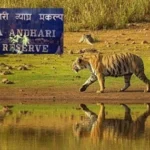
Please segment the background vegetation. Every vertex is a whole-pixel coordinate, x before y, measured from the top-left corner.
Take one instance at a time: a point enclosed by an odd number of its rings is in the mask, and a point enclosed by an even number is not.
[[[39,7],[43,8],[50,7],[60,7],[64,8],[65,18],[65,29],[68,31],[78,31],[81,29],[88,29],[86,28],[93,30],[100,29],[115,28],[117,29],[126,27],[127,23],[132,22],[150,21],[150,1],[148,0],[81,0],[29,0],[1,0],[0,2],[0,6],[1,8],[10,7],[10,8],[23,7],[35,8]]]

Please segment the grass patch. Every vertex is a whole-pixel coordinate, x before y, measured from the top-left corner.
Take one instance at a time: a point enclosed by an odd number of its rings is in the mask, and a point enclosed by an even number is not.
[[[133,22],[150,21],[148,18],[149,18],[150,12],[150,1],[146,0],[112,0],[114,1],[109,0],[105,1],[106,0],[81,0],[83,1],[77,0],[52,0],[54,1],[46,0],[37,0],[31,1],[27,0],[21,1],[23,0],[1,0],[0,4],[1,8],[17,8],[15,7],[24,8],[57,8],[61,7],[64,8],[65,18],[65,30],[70,31],[78,31],[84,28],[85,29],[90,29],[94,30],[98,29],[119,28],[124,28],[128,22]]]
[[[18,55],[0,55],[0,64],[4,63],[7,65],[12,66],[11,75],[0,75],[0,81],[4,78],[8,78],[9,80],[14,82],[14,84],[10,85],[3,84],[0,82],[0,87],[20,88],[46,88],[50,87],[67,89],[72,88],[80,87],[87,79],[90,75],[90,72],[88,70],[84,70],[76,74],[72,69],[72,63],[80,54],[76,54],[80,49],[85,48],[90,48],[92,47],[83,43],[79,45],[78,41],[83,33],[88,33],[86,32],[78,33],[74,33],[66,32],[64,36],[64,54],[61,56],[44,54],[46,55],[24,55],[26,54]],[[98,49],[101,52],[105,54],[110,54],[120,52],[130,52],[139,55],[143,60],[145,67],[145,73],[150,80],[150,65],[149,44],[141,44],[143,39],[149,41],[150,35],[148,30],[143,30],[144,26],[143,28],[138,30],[137,29],[115,30],[110,30],[93,32],[96,38],[100,41],[93,44],[92,48]],[[112,77],[106,77],[106,88],[109,89],[114,89],[112,88],[120,89],[123,85],[124,80],[123,77],[114,78]],[[133,89],[139,87],[141,90],[141,86],[145,86],[146,85],[135,76],[132,76],[131,82]],[[25,64],[29,66],[29,70],[17,70],[17,66]],[[132,38],[135,42],[135,44],[130,43],[133,41],[127,41],[126,38]],[[72,50],[74,54],[68,54],[68,50]],[[0,71],[5,70],[1,65],[0,67]],[[97,83],[90,86],[94,86],[98,87]],[[107,47],[107,43],[109,43],[110,47]],[[118,45],[113,43],[118,42]]]
[[[12,55],[5,57],[1,57],[0,62],[0,63],[4,63],[12,67],[21,65],[22,64],[26,64],[31,65],[34,67],[30,67],[29,70],[22,70],[12,69],[12,75],[1,75],[1,79],[4,78],[8,78],[9,80],[14,82],[15,83],[11,85],[7,85],[0,83],[0,87],[8,87],[14,88],[12,87],[28,88],[28,87],[32,88],[37,87],[35,88],[56,87],[64,87],[62,86],[70,87],[74,87],[79,86],[84,83],[89,76],[90,76],[90,72],[88,70],[84,70],[80,72],[77,74],[75,74],[71,67],[72,63],[72,60],[75,60],[76,56],[72,55],[63,55],[62,58],[58,58],[58,56],[54,55],[43,55],[45,56],[40,55],[36,56],[32,55],[28,56],[27,55],[23,55],[17,56],[19,55],[15,55],[13,56]],[[110,87],[111,89],[111,85],[118,87],[118,86],[122,86],[123,82],[123,77],[116,78],[112,77],[106,77],[106,87]],[[145,57],[143,57],[145,64],[145,70],[146,74],[150,79],[150,64],[149,60]],[[132,84],[135,86],[141,84],[145,85],[137,77],[133,76],[132,79]],[[22,60],[20,61],[22,62],[17,62],[18,59]],[[46,60],[44,59],[47,58]]]

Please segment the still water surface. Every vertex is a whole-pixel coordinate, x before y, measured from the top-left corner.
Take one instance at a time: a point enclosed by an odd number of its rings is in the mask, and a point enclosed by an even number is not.
[[[79,149],[86,150],[98,150],[96,149],[105,150],[150,150],[150,116],[147,120],[145,124],[145,132],[141,135],[135,139],[119,138],[114,137],[102,139],[97,143],[93,143],[89,137],[80,138],[80,139],[74,136],[72,128],[76,121],[83,120],[83,114],[73,114],[73,112],[69,115],[66,113],[62,112],[55,114],[54,111],[48,112],[43,110],[38,112],[31,111],[17,111],[4,115],[0,114],[0,150],[75,150]]]

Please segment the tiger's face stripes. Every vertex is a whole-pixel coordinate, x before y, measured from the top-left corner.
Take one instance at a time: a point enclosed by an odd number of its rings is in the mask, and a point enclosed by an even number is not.
[[[98,115],[96,114],[92,111],[84,104],[80,104],[80,106],[83,111],[87,117],[87,119],[86,120],[79,123],[76,123],[73,127],[73,131],[75,136],[82,137],[87,136],[85,137],[90,137],[93,139],[97,138],[100,140],[104,138],[110,139],[110,138],[114,139],[114,137],[118,136],[118,140],[120,137],[129,138],[138,138],[144,131],[145,127],[145,123],[147,119],[150,115],[150,103],[148,103],[147,106],[147,108],[144,113],[143,113],[133,121],[131,114],[131,109],[125,104],[121,104],[125,111],[124,114],[124,118],[122,119],[117,119],[111,118],[107,119],[105,116],[105,108],[104,104],[99,104],[100,106],[100,110]]]
[[[72,65],[72,69],[76,72],[81,71],[79,70],[85,69],[90,67],[89,63],[86,61],[81,57],[79,57],[79,59],[78,57]]]
[[[124,76],[124,79],[125,83],[124,87],[119,90],[121,91],[125,91],[130,85],[130,81],[132,74],[134,74],[141,80],[146,84],[146,91],[149,92],[150,90],[150,81],[146,76],[144,72],[144,65],[142,59],[138,56],[134,54],[128,53],[121,53],[110,55],[102,55],[101,53],[97,52],[85,52],[83,55],[83,56],[78,57],[73,63],[73,70],[75,70],[77,72],[83,69],[89,69],[91,73],[91,75],[82,86],[80,90],[82,92],[86,90],[88,86],[95,82],[97,79],[101,88],[96,92],[100,93],[104,92],[105,84],[105,77],[108,76],[118,77],[119,76]]]

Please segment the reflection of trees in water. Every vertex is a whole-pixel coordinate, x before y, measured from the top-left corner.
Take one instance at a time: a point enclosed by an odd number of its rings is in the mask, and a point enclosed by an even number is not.
[[[49,147],[52,142],[53,144],[53,138],[55,139],[54,135],[60,135],[61,131],[57,130],[50,129],[44,128],[36,128],[20,127],[10,126],[6,128],[4,129],[6,130],[2,129],[0,131],[0,135],[3,135],[3,138],[0,137],[1,142],[2,146],[1,144],[0,149],[5,143],[9,144],[7,146],[8,149],[34,149],[32,150],[36,149],[38,150],[39,148],[44,149],[49,145]],[[56,136],[56,138],[58,137],[58,140],[60,136],[57,136]]]
[[[100,106],[100,110],[98,115],[93,112],[86,107],[86,105],[82,104],[80,106],[88,118],[89,120],[85,122],[75,124],[73,128],[74,134],[78,137],[89,136],[93,139],[95,140],[104,139],[119,139],[123,138],[130,139],[134,139],[140,137],[141,134],[144,133],[145,127],[145,123],[147,118],[150,114],[150,104],[147,104],[147,110],[138,117],[137,117],[135,121],[134,122],[131,115],[131,111],[130,109],[127,105],[123,104],[121,105],[123,106],[125,110],[124,119],[106,119],[105,116],[105,107],[102,103]]]
[[[23,113],[19,111],[19,112],[15,113],[11,116],[8,118],[4,118],[6,119],[3,125],[1,126],[0,131],[0,150],[3,149],[19,149],[23,150],[24,149],[34,149],[38,150],[43,149],[54,149],[60,146],[61,144],[62,146],[65,140],[67,142],[66,138],[71,137],[72,137],[72,134],[71,129],[72,131],[71,125],[64,127],[63,126],[64,121],[60,119],[55,122],[53,121],[51,116],[40,114],[35,114]],[[65,118],[66,125],[69,121],[69,117],[67,121]],[[7,143],[7,147],[6,148],[2,147]],[[18,121],[18,116],[19,118],[19,122],[15,122]],[[63,122],[61,126],[60,122]],[[54,119],[58,119],[57,117]],[[57,125],[58,122],[59,124]]]

